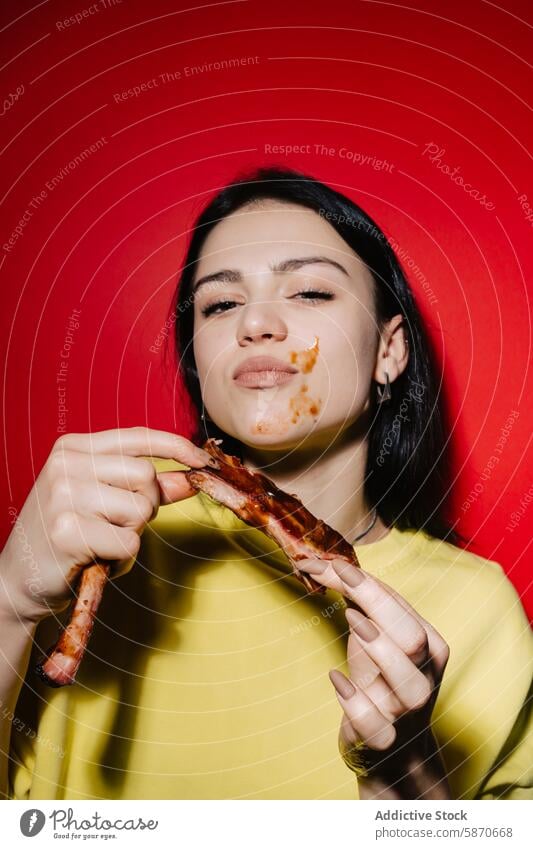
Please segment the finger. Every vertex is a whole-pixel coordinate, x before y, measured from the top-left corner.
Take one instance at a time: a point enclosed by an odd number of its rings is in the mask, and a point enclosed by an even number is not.
[[[124,428],[83,434],[73,433],[64,435],[57,440],[53,450],[72,450],[98,454],[126,454],[134,456],[151,456],[176,460],[192,467],[202,467],[214,460],[208,453],[180,435],[152,429],[145,427]]]
[[[352,724],[349,719],[345,713],[343,713],[341,721],[340,736],[348,745],[357,743],[360,739]]]
[[[72,478],[97,481],[133,491],[144,491],[147,495],[150,490],[158,491],[156,471],[153,462],[147,458],[141,458],[118,454],[112,455],[89,454],[81,451],[70,450],[55,453],[51,459],[57,466],[56,470],[59,476],[64,475],[68,478]]]
[[[344,584],[337,571],[334,567],[335,559],[317,558],[302,558],[297,561],[298,568],[310,574],[320,583],[326,587],[346,596],[346,589]],[[340,564],[348,562],[339,558]]]
[[[408,607],[401,604],[388,586],[375,579],[361,569],[338,559],[331,562],[341,579],[344,586],[343,593],[356,603],[358,607],[390,637],[392,641],[410,657],[418,657],[427,645],[428,635],[424,626]]]
[[[81,515],[104,519],[115,525],[141,530],[153,517],[157,511],[159,504],[158,494],[155,499],[148,497],[143,493],[126,490],[98,482],[91,482],[70,478],[60,482],[53,497],[60,498],[62,511],[66,508]]]
[[[441,674],[444,670],[449,658],[449,647],[433,626],[428,622],[398,593],[388,585],[342,558],[327,560],[316,558],[307,558],[298,561],[298,567],[308,572],[321,584],[343,594],[354,607],[362,610],[381,626],[408,655],[418,660],[427,640],[431,659]]]
[[[373,749],[382,750],[388,749],[393,743],[396,737],[396,732],[392,723],[383,716],[375,705],[361,689],[354,687],[353,683],[340,671],[335,669],[328,672],[340,704],[350,723],[360,739],[368,746]]]
[[[51,540],[53,544],[76,563],[84,564],[93,559],[125,560],[137,555],[140,545],[140,536],[134,529],[115,526],[104,520],[79,515],[69,511],[59,516],[50,532]]]
[[[161,504],[165,505],[189,498],[197,494],[197,491],[188,482],[184,472],[162,472],[157,474],[157,480],[159,484],[161,495]]]
[[[60,466],[60,474],[67,476],[53,486],[63,486],[65,481],[76,481],[76,486],[80,486],[80,482],[88,480],[143,494],[152,501],[155,516],[160,504],[167,504],[196,495],[197,491],[189,485],[184,471],[173,471],[157,473],[153,462],[146,458],[131,457],[127,455],[109,455],[89,454],[70,450],[58,455]]]
[[[348,623],[348,633],[347,660],[349,671],[349,676],[355,686],[365,690],[372,685],[381,674],[379,666],[373,661],[365,651],[359,640],[356,639]]]
[[[379,668],[383,677],[407,710],[415,710],[426,704],[432,694],[432,687],[427,678],[415,665],[398,645],[381,629],[372,621],[353,609],[347,609],[345,615],[355,636],[361,643],[365,651]]]
[[[395,721],[404,711],[404,707],[382,675],[379,667],[368,655],[351,629],[349,633],[347,652],[347,660],[350,680],[358,687],[364,691],[385,717],[391,721]]]
[[[341,558],[327,560],[316,558],[307,558],[298,561],[298,567],[312,575],[318,582],[342,594],[374,621],[378,623],[408,655],[416,654],[425,643],[427,634],[421,622],[403,605],[395,597],[389,587],[371,576],[362,569]]]
[[[448,661],[450,652],[449,647],[445,640],[432,624],[422,617],[417,610],[412,607],[407,600],[391,587],[385,584],[379,579],[375,578],[381,585],[386,587],[388,591],[397,601],[401,605],[413,616],[414,616],[426,631],[428,639],[429,653],[431,657],[441,672],[443,671]]]
[[[81,452],[67,451],[53,455],[52,460],[59,466],[53,471],[54,477],[51,489],[52,498],[59,498],[59,506],[63,509],[65,504],[77,504],[72,494],[88,484],[94,487],[105,486],[140,493],[152,502],[153,508],[151,519],[156,515],[160,502],[161,494],[154,465],[149,459],[117,455],[92,455]],[[87,512],[84,502],[82,512]]]

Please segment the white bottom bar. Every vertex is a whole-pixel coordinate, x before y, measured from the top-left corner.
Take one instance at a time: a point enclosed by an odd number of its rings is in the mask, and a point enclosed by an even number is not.
[[[294,801],[162,800],[136,801],[38,801],[34,804],[17,801],[1,802],[2,842],[6,847],[27,846],[29,838],[36,837],[34,847],[85,845],[184,847],[248,849],[284,849],[293,845],[307,849],[389,847],[400,849],[419,845],[439,847],[515,847],[529,849],[533,844],[531,824],[533,817],[533,801],[404,802],[342,801]]]

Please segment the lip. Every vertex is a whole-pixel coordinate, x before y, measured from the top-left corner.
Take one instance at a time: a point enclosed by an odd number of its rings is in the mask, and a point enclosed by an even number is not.
[[[298,372],[298,369],[280,359],[266,356],[256,356],[245,360],[237,366],[232,377],[236,380],[246,374],[263,375],[267,373],[275,373],[279,376],[288,377]]]
[[[233,380],[237,385],[252,389],[259,388],[266,388],[275,386],[279,386],[291,381],[294,377],[294,373],[285,371],[271,370],[261,370],[263,371],[243,372]]]

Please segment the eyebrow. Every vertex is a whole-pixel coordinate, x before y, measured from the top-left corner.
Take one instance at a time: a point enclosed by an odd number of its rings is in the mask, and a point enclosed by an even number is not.
[[[345,275],[349,277],[347,270],[338,262],[325,256],[310,256],[312,257],[293,258],[284,260],[276,264],[268,266],[273,273],[278,273],[294,271],[304,266],[312,264],[328,264],[338,269]],[[228,269],[224,269],[204,276],[197,281],[193,288],[193,296],[198,291],[201,286],[207,283],[216,281],[233,283],[242,282],[243,276],[239,271]]]

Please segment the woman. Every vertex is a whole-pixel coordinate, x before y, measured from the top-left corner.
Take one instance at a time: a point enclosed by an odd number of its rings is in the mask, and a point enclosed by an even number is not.
[[[174,306],[180,369],[203,422],[194,441],[222,437],[224,449],[270,477],[355,545],[363,570],[312,559],[303,565],[329,592],[310,596],[292,575],[283,555],[267,537],[189,486],[182,470],[205,464],[209,456],[185,438],[144,428],[68,435],[57,441],[16,523],[2,556],[2,691],[4,744],[4,786],[13,798],[372,798],[376,799],[533,798],[529,689],[533,656],[529,626],[515,591],[499,565],[456,548],[441,517],[443,436],[435,380],[419,315],[403,273],[381,229],[349,199],[307,176],[281,169],[263,169],[224,188],[195,223]],[[114,582],[108,588],[89,649],[73,689],[48,691],[30,674],[33,663],[55,638],[55,614],[63,609],[80,568],[97,556],[118,561]]]

